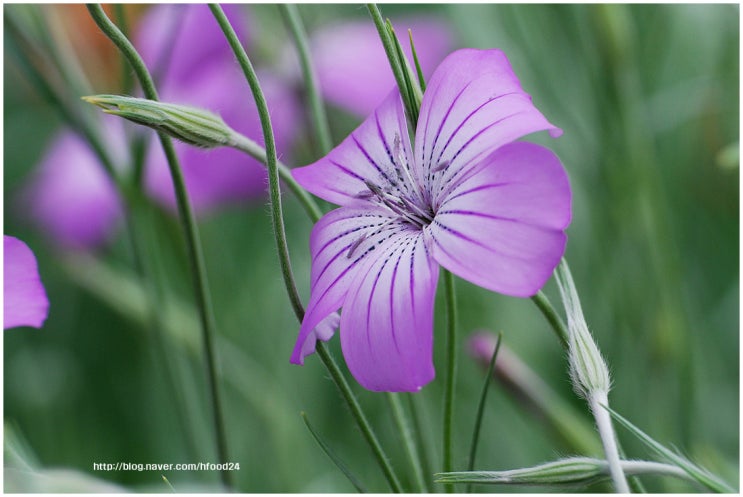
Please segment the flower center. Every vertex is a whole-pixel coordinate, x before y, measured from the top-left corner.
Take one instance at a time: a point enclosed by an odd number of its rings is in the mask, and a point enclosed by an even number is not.
[[[434,217],[434,213],[430,207],[421,207],[414,201],[408,198],[399,191],[392,192],[383,190],[381,187],[369,181],[364,181],[369,191],[369,200],[384,206],[397,215],[399,219],[402,219],[420,228],[423,228],[431,223]]]

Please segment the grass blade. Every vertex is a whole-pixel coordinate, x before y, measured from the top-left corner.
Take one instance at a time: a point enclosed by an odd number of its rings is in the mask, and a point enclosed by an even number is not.
[[[330,448],[322,439],[310,423],[306,413],[303,410],[300,414],[306,426],[317,443],[326,455],[347,478],[352,485],[361,493],[366,493],[365,487],[361,484],[359,480]]]

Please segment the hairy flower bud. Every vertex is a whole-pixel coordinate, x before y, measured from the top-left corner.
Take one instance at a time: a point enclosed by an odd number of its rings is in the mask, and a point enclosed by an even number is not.
[[[189,144],[204,148],[213,148],[232,144],[236,133],[218,116],[208,111],[192,107],[154,101],[146,99],[113,95],[97,95],[93,96],[82,97],[83,100],[102,108],[105,113],[116,115],[141,125],[147,126]]]
[[[555,275],[568,319],[568,332],[569,360],[571,376],[575,390],[582,396],[588,399],[592,394],[599,393],[608,394],[610,387],[610,377],[608,368],[587,326],[576,289],[567,262],[563,259],[557,269]]]

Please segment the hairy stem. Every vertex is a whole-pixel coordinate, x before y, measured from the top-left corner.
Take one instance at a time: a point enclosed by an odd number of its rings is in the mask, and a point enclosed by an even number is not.
[[[179,216],[185,233],[197,304],[200,314],[203,343],[213,418],[217,454],[220,462],[226,465],[228,461],[228,450],[217,378],[217,360],[213,345],[216,328],[203,253],[196,223],[190,203],[183,176],[170,138],[163,134],[157,133],[166,156],[176,195]],[[132,44],[110,20],[99,4],[88,5],[88,9],[95,22],[125,56],[131,65],[147,99],[158,101],[158,96],[152,78],[143,61]],[[229,471],[224,470],[219,472],[222,482],[227,487],[231,487],[231,477]]]
[[[447,367],[446,371],[443,413],[443,472],[451,472],[453,467],[452,456],[452,437],[455,390],[455,379],[457,367],[456,324],[457,319],[456,300],[453,275],[449,271],[443,270],[443,276],[445,285],[447,316]],[[454,492],[454,484],[446,484],[446,490],[449,494]]]
[[[400,434],[413,470],[413,474],[417,487],[417,492],[423,492],[427,491],[421,460],[407,419],[398,393],[393,393],[387,392],[387,397],[390,404],[394,420]]]
[[[289,298],[295,313],[299,316],[304,312],[299,294],[295,283],[287,244],[280,190],[276,148],[270,117],[265,97],[254,69],[235,32],[220,6],[216,4],[209,4],[211,11],[223,32],[239,64],[250,87],[258,112],[265,142],[266,162],[268,174],[270,206],[273,229],[278,252],[281,269]]]
[[[559,315],[557,313],[546,295],[541,290],[531,297],[532,300],[537,306],[549,323],[560,341],[563,348],[567,350],[568,346],[568,332],[566,327]]]
[[[278,186],[279,170],[276,158],[275,145],[265,102],[253,68],[236,34],[219,5],[210,4],[211,11],[224,33],[244,72],[255,98],[262,124],[266,143],[266,163],[269,170],[269,183],[272,215],[284,280],[297,318],[301,322],[304,316],[304,309],[299,298],[291,269],[290,261],[285,239],[280,194]],[[323,344],[319,341],[316,345],[316,351],[348,404],[356,421],[375,455],[393,491],[401,492],[399,481],[391,467],[387,457],[383,451],[360,406],[340,370]]]
[[[276,162],[279,176],[295,195],[302,205],[307,214],[313,222],[317,222],[322,216],[322,212],[310,194],[298,184],[291,174],[289,167],[277,160]],[[267,166],[268,160],[266,150],[257,143],[240,134],[233,135],[233,142],[230,146],[251,156]]]
[[[616,493],[630,493],[629,487],[621,463],[615,435],[612,425],[610,414],[602,405],[608,405],[608,397],[605,392],[597,391],[591,393],[588,399],[591,411],[596,421],[597,429],[601,438],[610,473]]]

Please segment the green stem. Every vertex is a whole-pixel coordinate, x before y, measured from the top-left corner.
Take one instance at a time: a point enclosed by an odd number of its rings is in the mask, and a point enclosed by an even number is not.
[[[468,471],[473,471],[474,469],[478,443],[487,395],[491,381],[490,381],[493,374],[496,360],[499,352],[502,339],[502,335],[499,334],[494,351],[489,363],[484,385],[481,392],[480,399],[477,410],[470,451],[468,466]],[[471,487],[468,483],[465,493],[471,493]]]
[[[319,91],[316,74],[313,67],[307,40],[307,36],[301,21],[296,5],[288,4],[280,4],[279,8],[292,35],[295,43],[302,71],[306,89],[317,142],[320,146],[321,155],[326,155],[332,148],[332,141],[326,113]]]
[[[443,425],[443,472],[451,472],[453,467],[452,456],[452,437],[455,390],[455,379],[457,367],[456,324],[457,320],[456,301],[453,276],[449,271],[443,270],[443,277],[445,285],[447,316],[447,366],[445,382]],[[453,484],[446,484],[446,493],[454,493],[454,488]]]
[[[176,195],[178,211],[185,233],[192,275],[194,280],[196,299],[200,314],[203,344],[205,355],[214,426],[217,453],[220,463],[226,464],[228,460],[227,438],[225,432],[217,378],[216,357],[212,341],[217,333],[202,249],[199,239],[198,230],[188,196],[183,176],[171,140],[165,135],[157,133],[166,156]],[[110,20],[99,4],[88,5],[88,9],[95,22],[125,56],[131,65],[144,92],[146,98],[157,101],[158,97],[153,81],[143,61],[132,44]],[[219,473],[225,487],[231,487],[231,472],[224,470]]]
[[[566,327],[559,315],[557,313],[546,295],[540,290],[537,294],[531,297],[532,300],[537,306],[549,323],[557,335],[563,348],[566,350],[568,349],[568,332]]]
[[[366,6],[371,15],[390,63],[391,68],[410,119],[417,114],[412,96],[408,94],[406,90],[408,86],[403,71],[403,63],[398,57],[395,40],[393,41],[379,9],[376,4],[370,3]]]
[[[299,185],[293,177],[289,167],[277,160],[276,162],[280,178],[284,181],[300,202],[308,215],[313,222],[317,222],[322,216],[322,212],[310,194]],[[267,166],[268,162],[266,150],[255,142],[239,134],[233,135],[233,142],[230,146],[251,156]]]
[[[255,73],[245,52],[230,24],[219,5],[210,4],[211,11],[224,33],[247,78],[255,97],[264,132],[266,143],[266,161],[269,171],[271,205],[275,232],[280,252],[284,251],[285,255],[280,254],[283,275],[297,318],[301,322],[304,316],[304,310],[296,290],[283,231],[283,222],[278,184],[279,171],[276,159],[276,152],[266,106]],[[400,484],[389,462],[351,389],[324,344],[318,341],[316,345],[316,351],[342,394],[367,441],[371,447],[393,491],[401,492]]]
[[[426,486],[425,491],[429,493],[433,490],[434,492],[439,491],[437,487],[431,488],[428,478],[434,473],[431,463],[431,459],[435,457],[430,441],[425,435],[431,431],[423,428],[428,426],[421,413],[418,404],[421,398],[420,396],[409,392],[406,396],[413,426],[413,429],[424,475],[427,475],[425,480]]]
[[[423,492],[427,491],[427,487],[424,476],[421,461],[407,420],[399,396],[401,394],[387,392],[386,396],[390,404],[395,423],[400,434],[413,470],[413,474],[417,485],[417,492]]]
[[[303,316],[304,311],[299,294],[294,280],[286,237],[281,199],[275,140],[266,101],[255,71],[233,28],[219,5],[215,4],[209,4],[210,10],[218,23],[235,55],[249,85],[255,101],[264,136],[266,153],[266,163],[268,171],[270,206],[272,222],[282,274],[290,301],[296,315]]]
[[[314,428],[310,422],[306,413],[302,411],[300,414],[307,428],[318,445],[321,449],[346,477],[359,493],[367,493],[365,488],[358,478],[350,470],[336,454],[332,450],[328,444],[324,441],[320,435]]]
[[[546,425],[569,450],[593,456],[601,454],[602,447],[593,426],[584,419],[583,413],[567,402],[556,392],[507,346],[503,345],[499,353],[499,358],[495,365],[494,377],[505,387],[507,393],[528,413],[534,416],[540,422]],[[485,366],[487,358],[477,356],[478,361]]]
[[[121,56],[121,63],[122,93],[126,95],[131,94],[132,92],[134,81],[130,71],[126,58]],[[129,36],[129,32],[125,9],[125,4],[118,3],[114,5],[114,10],[116,17],[117,23],[123,35],[127,37]]]
[[[390,464],[389,460],[383,450],[362,409],[341,372],[340,369],[322,342],[318,341],[316,345],[316,351],[347,403],[363,434],[370,446],[390,486],[395,493],[402,493],[402,488],[396,475]]]

